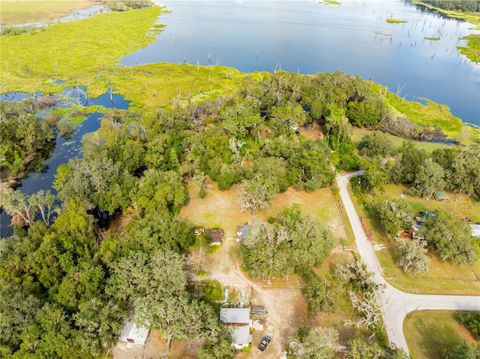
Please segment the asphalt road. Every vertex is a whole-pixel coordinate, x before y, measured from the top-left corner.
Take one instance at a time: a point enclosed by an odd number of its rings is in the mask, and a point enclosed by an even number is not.
[[[381,288],[374,293],[381,310],[387,334],[391,344],[408,352],[408,348],[405,337],[403,333],[403,323],[404,319],[408,313],[418,310],[441,310],[480,311],[480,296],[459,296],[410,294],[403,292],[393,287],[385,280],[379,263],[376,256],[372,243],[368,240],[360,220],[348,191],[348,184],[350,179],[355,176],[362,175],[362,171],[342,175],[338,175],[336,180],[339,188],[341,198],[354,233],[357,249],[362,261],[366,264],[368,270],[374,274],[373,279]]]

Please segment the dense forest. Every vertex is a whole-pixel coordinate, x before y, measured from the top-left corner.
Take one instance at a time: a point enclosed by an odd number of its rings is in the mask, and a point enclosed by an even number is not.
[[[2,196],[2,207],[11,213],[22,214],[14,235],[0,242],[0,353],[5,357],[96,358],[113,345],[123,323],[134,313],[137,322],[159,329],[167,340],[197,338],[204,343],[199,354],[201,358],[231,358],[233,351],[221,327],[215,307],[198,296],[188,277],[188,267],[185,257],[195,240],[192,225],[177,218],[180,208],[188,202],[187,184],[192,181],[198,183],[203,196],[207,195],[205,181],[209,176],[223,191],[238,183],[241,191],[241,209],[254,212],[266,207],[275,195],[292,187],[310,192],[332,184],[335,170],[365,169],[366,175],[358,184],[362,191],[370,191],[392,181],[408,184],[416,195],[427,196],[441,188],[472,194],[480,191],[480,158],[478,146],[447,149],[428,155],[407,143],[397,152],[380,133],[365,137],[357,150],[350,137],[351,126],[380,129],[384,120],[395,117],[369,82],[341,73],[307,76],[278,72],[261,80],[250,80],[235,93],[201,103],[188,99],[177,99],[152,115],[114,110],[105,116],[98,131],[84,140],[82,158],[73,160],[60,168],[56,177],[57,201],[47,192],[28,198],[18,192]],[[297,208],[291,208],[263,226],[259,235],[244,244],[243,255],[248,270],[255,276],[264,278],[307,272],[328,256],[333,245],[331,237],[320,224],[301,214]],[[319,126],[323,134],[313,139],[301,133],[312,126]],[[352,267],[342,271],[343,278],[353,281],[360,270]],[[23,138],[31,130],[17,126],[16,137]],[[9,123],[20,116],[6,112],[4,122]],[[359,293],[372,293],[368,286],[358,289]],[[307,242],[298,234],[308,230]],[[274,262],[264,257],[277,252]],[[48,139],[51,130],[47,126],[43,132]],[[19,154],[27,153],[29,149],[20,147]],[[18,145],[10,138],[13,150]],[[260,238],[265,247],[257,247]]]

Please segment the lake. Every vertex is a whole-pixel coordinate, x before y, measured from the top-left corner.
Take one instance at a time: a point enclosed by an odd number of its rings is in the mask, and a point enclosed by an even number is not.
[[[173,12],[159,17],[158,23],[168,25],[153,44],[122,59],[124,65],[145,64],[164,61],[169,62],[183,62],[231,66],[245,72],[284,70],[305,73],[329,72],[340,70],[386,85],[390,90],[410,99],[428,98],[451,107],[453,113],[469,123],[480,124],[480,68],[458,53],[456,47],[466,42],[458,39],[471,32],[472,25],[422,10],[402,0],[343,0],[340,6],[318,4],[310,1],[157,1]],[[386,24],[386,18],[406,20],[405,24]],[[424,40],[424,37],[440,37],[439,41]]]

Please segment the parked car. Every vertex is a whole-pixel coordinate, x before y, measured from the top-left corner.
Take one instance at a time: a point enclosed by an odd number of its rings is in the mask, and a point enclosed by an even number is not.
[[[270,336],[264,336],[262,340],[258,346],[258,348],[261,352],[265,351],[266,348],[271,341],[272,340]]]
[[[264,315],[268,313],[268,311],[266,307],[261,305],[252,305],[251,310],[251,314],[254,315]]]

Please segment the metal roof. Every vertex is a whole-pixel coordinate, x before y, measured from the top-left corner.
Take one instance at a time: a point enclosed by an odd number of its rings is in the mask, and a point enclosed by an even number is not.
[[[471,226],[470,224],[472,235],[472,237],[480,238],[480,224],[472,224]]]
[[[245,308],[220,308],[220,319],[223,323],[232,324],[250,324],[250,308],[249,307]]]

